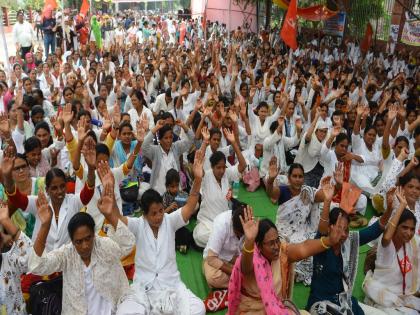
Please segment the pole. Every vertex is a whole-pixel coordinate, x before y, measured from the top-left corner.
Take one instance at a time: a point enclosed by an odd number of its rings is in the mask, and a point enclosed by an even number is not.
[[[229,13],[228,19],[229,17],[228,24],[228,42],[230,45],[231,24],[231,8],[232,0],[229,0],[229,8],[228,15]]]
[[[289,48],[289,54],[287,70],[286,79],[285,88],[284,90],[286,93],[289,86],[290,80],[291,65],[292,66],[293,51],[292,48]]]
[[[204,40],[205,46],[206,48],[207,38],[207,16],[206,12],[208,3],[208,0],[205,1],[204,16],[204,22],[203,20],[204,28]]]
[[[9,57],[8,53],[7,40],[6,42],[5,32],[3,24],[3,13],[1,7],[0,9],[0,32],[2,35],[3,44],[3,48],[5,52],[6,62],[6,68],[9,72],[10,70]]]
[[[64,17],[64,0],[61,1],[62,11],[62,16],[61,14],[62,20],[62,33],[63,49],[63,53],[65,53],[67,51],[66,46],[65,29],[64,31],[65,26]]]

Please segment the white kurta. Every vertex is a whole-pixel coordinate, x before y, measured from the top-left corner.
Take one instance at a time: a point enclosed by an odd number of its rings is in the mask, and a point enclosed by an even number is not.
[[[214,175],[212,170],[205,171],[201,189],[202,199],[200,210],[197,216],[197,225],[194,230],[193,235],[195,242],[200,246],[204,248],[206,245],[211,232],[214,218],[219,214],[229,209],[227,197],[230,187],[230,183],[234,181],[239,181],[240,175],[237,165],[227,168],[219,184]]]
[[[169,214],[165,214],[156,239],[151,228],[147,221],[143,217],[137,218],[128,218],[128,226],[131,232],[135,235],[136,241],[135,273],[132,287],[135,297],[122,304],[117,314],[119,315],[126,314],[160,314],[158,311],[163,309],[170,310],[169,314],[182,315],[205,314],[204,304],[188,290],[181,280],[179,271],[176,263],[175,240],[175,232],[180,228],[187,224],[182,217],[182,208]]]

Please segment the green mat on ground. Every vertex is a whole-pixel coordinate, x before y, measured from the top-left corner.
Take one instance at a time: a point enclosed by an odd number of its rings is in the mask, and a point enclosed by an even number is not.
[[[202,253],[192,249],[185,255],[181,254],[177,251],[177,259],[178,267],[180,271],[182,279],[188,288],[198,296],[203,299],[209,294],[210,290],[207,284],[202,271]],[[260,188],[255,192],[251,193],[246,191],[242,185],[239,194],[239,200],[252,206],[254,210],[255,216],[263,218],[268,218],[275,221],[277,206],[271,203],[264,190]],[[360,248],[359,265],[358,272],[354,289],[353,294],[358,300],[363,301],[364,295],[361,286],[364,278],[363,267],[367,251],[370,248],[366,245]],[[309,295],[309,288],[298,282],[294,287],[293,301],[300,309],[304,309]],[[373,216],[373,208],[369,205],[366,214],[367,219]],[[192,230],[195,225],[196,221],[192,219],[188,227]],[[207,314],[225,314],[226,310],[214,313]]]

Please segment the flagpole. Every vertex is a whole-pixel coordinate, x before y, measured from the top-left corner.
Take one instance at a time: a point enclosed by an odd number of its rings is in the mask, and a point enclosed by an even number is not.
[[[228,27],[228,42],[230,45],[230,41],[231,27],[231,8],[232,0],[229,0],[229,12],[228,10],[229,14]]]
[[[290,76],[292,63],[293,53],[293,49],[291,48],[289,48],[289,54],[287,70],[286,76],[286,80],[284,92],[285,91],[286,93],[289,86],[290,80]]]
[[[64,13],[64,0],[61,1],[62,11],[62,28],[63,44],[63,52],[64,54],[67,50],[66,49],[66,45],[65,30]]]
[[[204,16],[204,31],[203,29],[204,33],[204,41],[205,45],[204,47],[208,46],[206,45],[207,41],[207,17],[206,12],[207,8],[208,0],[205,1]]]
[[[7,40],[6,42],[5,32],[3,24],[3,13],[1,8],[0,10],[0,31],[2,35],[3,44],[3,48],[5,52],[6,62],[6,68],[9,72],[10,70],[9,57],[8,53]]]

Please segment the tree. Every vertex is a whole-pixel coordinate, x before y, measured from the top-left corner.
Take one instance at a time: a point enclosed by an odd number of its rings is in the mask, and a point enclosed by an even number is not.
[[[349,31],[351,35],[358,37],[363,37],[366,27],[367,23],[374,19],[378,19],[385,15],[384,4],[384,0],[357,0],[355,1],[348,1],[347,16],[346,23]]]

